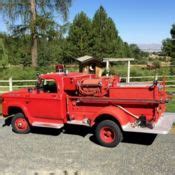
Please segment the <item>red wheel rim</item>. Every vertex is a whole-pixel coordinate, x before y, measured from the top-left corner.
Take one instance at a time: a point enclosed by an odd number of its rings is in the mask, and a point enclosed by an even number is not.
[[[28,129],[28,125],[27,121],[23,118],[19,118],[15,120],[15,126],[17,130],[24,131]]]
[[[100,138],[101,138],[103,142],[110,143],[111,143],[115,140],[116,136],[116,135],[113,129],[109,127],[103,127],[102,129],[101,127],[100,134]]]

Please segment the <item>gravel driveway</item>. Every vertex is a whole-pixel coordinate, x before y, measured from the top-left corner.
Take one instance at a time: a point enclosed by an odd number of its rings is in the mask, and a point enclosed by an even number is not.
[[[108,148],[102,147],[96,144],[89,129],[81,127],[68,127],[64,133],[60,133],[58,130],[46,129],[35,129],[32,133],[25,135],[16,134],[11,131],[11,127],[7,126],[2,127],[4,120],[0,117],[0,174],[4,174],[39,175],[56,175],[54,174],[63,175],[96,175],[105,174],[103,175],[136,174],[152,174],[156,175],[161,174],[167,174],[171,175],[175,174],[175,135],[173,134],[154,136],[156,135],[134,134],[126,134],[126,139],[115,148]]]

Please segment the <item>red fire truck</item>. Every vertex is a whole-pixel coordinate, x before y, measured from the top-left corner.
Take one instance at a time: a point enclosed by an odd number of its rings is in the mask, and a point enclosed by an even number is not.
[[[2,106],[2,114],[4,118],[12,117],[11,123],[13,131],[17,133],[28,133],[32,127],[61,128],[66,124],[81,125],[92,127],[96,138],[99,143],[100,144],[107,147],[113,147],[120,143],[123,137],[123,132],[138,132],[160,134],[167,134],[170,129],[175,118],[171,113],[165,113],[168,97],[165,90],[165,83],[154,81],[152,85],[144,84],[135,85],[131,84],[124,84],[120,82],[120,78],[116,76],[103,77],[99,78],[91,74],[71,73],[55,72],[57,73],[40,74],[37,79],[37,83],[35,88],[26,88],[6,93],[1,96]]]

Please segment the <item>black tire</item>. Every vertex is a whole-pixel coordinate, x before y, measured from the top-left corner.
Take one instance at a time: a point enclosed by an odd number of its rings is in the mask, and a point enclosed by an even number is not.
[[[26,134],[30,132],[30,127],[29,123],[22,113],[17,113],[17,115],[16,113],[12,119],[11,123],[12,127],[12,130],[16,133],[22,134]]]
[[[107,147],[114,147],[118,145],[122,140],[123,136],[120,128],[117,123],[113,122],[115,121],[108,120],[104,120],[102,121],[96,126],[95,133],[96,139],[100,145]]]

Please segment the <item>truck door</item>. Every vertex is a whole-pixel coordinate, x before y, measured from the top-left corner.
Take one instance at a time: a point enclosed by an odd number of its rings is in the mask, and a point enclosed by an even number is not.
[[[31,115],[32,115],[32,118],[43,119],[47,119],[47,121],[52,120],[61,121],[59,122],[63,121],[63,117],[61,107],[62,103],[61,102],[61,93],[59,89],[59,86],[54,79],[44,79],[43,81],[42,79],[40,90],[36,91],[35,93],[31,93],[27,103],[28,103],[29,110]]]

